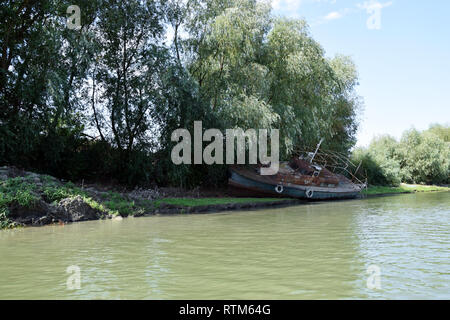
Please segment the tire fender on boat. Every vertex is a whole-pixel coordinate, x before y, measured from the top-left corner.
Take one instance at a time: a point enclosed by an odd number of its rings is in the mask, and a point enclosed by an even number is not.
[[[284,191],[284,189],[283,185],[279,184],[275,187],[275,191],[280,194]]]
[[[307,199],[308,197],[309,199],[313,197],[314,193],[315,192],[311,189],[307,189],[306,192]]]

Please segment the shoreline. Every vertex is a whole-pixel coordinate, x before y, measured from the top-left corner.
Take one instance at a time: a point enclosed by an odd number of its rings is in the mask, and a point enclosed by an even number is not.
[[[113,215],[91,219],[75,221],[55,222],[44,224],[30,224],[13,226],[13,228],[32,227],[38,227],[48,225],[62,225],[88,221],[122,219],[130,217],[137,217],[168,216],[198,214],[211,214],[223,212],[259,210],[274,208],[284,208],[297,206],[306,204],[335,202],[338,201],[353,201],[373,198],[394,196],[401,195],[419,193],[427,193],[450,192],[450,191],[428,191],[424,192],[394,192],[364,195],[351,199],[342,199],[309,201],[305,200],[288,198],[271,201],[253,201],[239,203],[213,204],[197,206],[180,206],[167,204],[159,207],[153,211],[140,214],[136,214],[124,216],[120,215]],[[209,199],[213,200],[222,198],[202,198],[204,201]],[[265,198],[256,198],[253,200],[260,200]],[[5,229],[12,229],[10,228],[0,228],[0,230]],[[186,198],[178,198],[181,199],[188,199]]]
[[[383,197],[408,194],[425,193],[450,192],[450,187],[449,190],[442,190],[420,191],[409,192],[407,191],[370,194],[362,194],[356,198],[340,199],[318,200],[312,201],[290,198],[280,198],[279,200],[271,201],[245,202],[241,203],[215,204],[200,206],[172,206],[168,205],[158,209],[154,212],[145,214],[142,216],[165,215],[194,214],[201,214],[216,213],[226,211],[231,211],[272,208],[288,207],[306,204],[331,202],[355,200],[360,200],[379,197]],[[201,198],[205,200],[210,199],[221,199],[219,198]],[[263,198],[253,198],[256,199],[265,199]]]
[[[316,203],[333,201],[358,200],[369,198],[421,192],[449,192],[450,188],[446,187],[409,185],[403,184],[398,187],[390,187],[372,186],[362,192],[359,197],[352,199],[346,199],[311,201],[291,198],[253,198],[231,197],[229,193],[219,189],[202,191],[198,190],[185,190],[173,188],[152,189],[118,190],[110,186],[78,186],[70,182],[63,182],[53,177],[19,170],[14,168],[2,167],[0,171],[0,230],[18,227],[39,226],[57,224],[64,224],[83,221],[107,219],[120,219],[130,216],[136,217],[162,215],[205,214],[229,211],[261,209],[287,207],[310,203]]]
[[[398,187],[382,186],[372,186],[362,192],[361,195],[368,197],[373,196],[378,196],[398,194],[424,193],[437,192],[449,192],[450,188],[447,186],[422,185],[409,184],[401,183]]]

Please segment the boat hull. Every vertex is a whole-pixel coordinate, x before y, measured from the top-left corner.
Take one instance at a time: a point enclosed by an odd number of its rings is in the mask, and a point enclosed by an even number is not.
[[[332,188],[321,188],[310,186],[312,187],[297,185],[284,185],[276,191],[277,185],[256,180],[245,176],[233,170],[230,170],[231,174],[229,181],[229,185],[238,188],[243,189],[262,196],[266,196],[289,197],[310,200],[342,199],[357,198],[360,193],[358,190],[337,191]]]

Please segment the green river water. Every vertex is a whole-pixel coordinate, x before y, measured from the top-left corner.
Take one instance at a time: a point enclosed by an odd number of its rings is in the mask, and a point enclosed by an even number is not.
[[[60,226],[34,227],[0,231],[0,299],[282,299],[450,299],[450,193],[426,193],[373,198],[360,200],[314,203],[292,207],[253,211],[229,212],[204,215],[187,215],[128,218],[121,221],[93,221]],[[67,280],[72,274],[66,273],[68,266],[77,266],[80,271],[80,288],[73,290],[67,287]],[[367,278],[373,279],[374,273],[381,286],[367,285]]]

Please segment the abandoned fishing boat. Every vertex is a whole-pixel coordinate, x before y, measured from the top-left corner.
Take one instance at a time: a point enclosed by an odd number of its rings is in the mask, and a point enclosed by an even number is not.
[[[314,153],[308,152],[298,155],[288,162],[281,162],[278,173],[274,175],[260,175],[261,165],[253,165],[243,166],[235,165],[230,167],[229,185],[233,188],[254,196],[266,196],[289,197],[312,200],[356,198],[367,184],[360,181],[355,175],[359,168],[355,166],[347,159],[336,153],[319,153],[318,150],[319,145]]]

